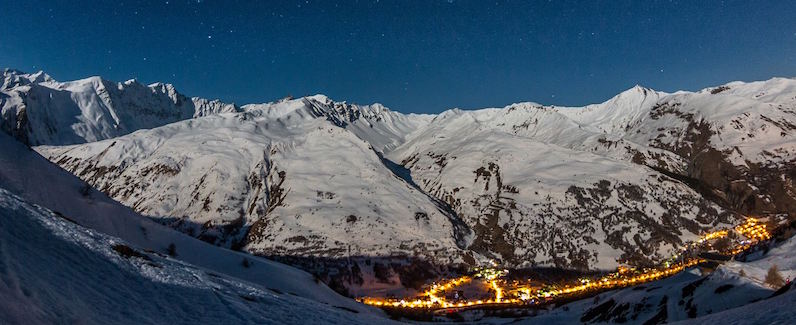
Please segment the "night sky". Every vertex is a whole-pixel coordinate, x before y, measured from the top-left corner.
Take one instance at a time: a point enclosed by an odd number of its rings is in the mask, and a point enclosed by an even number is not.
[[[220,99],[240,104],[272,101],[288,95],[297,96],[323,93],[336,100],[360,103],[379,102],[402,112],[438,112],[450,108],[500,107],[513,102],[528,101],[560,105],[581,105],[602,101],[636,84],[664,91],[694,90],[735,80],[761,80],[777,76],[796,77],[796,1],[587,1],[581,2],[548,1],[340,1],[264,2],[234,5],[232,1],[165,0],[143,4],[132,1],[0,1],[0,66],[31,72],[43,70],[61,81],[97,75],[120,82],[134,77],[144,84],[159,81],[173,83],[185,95]]]

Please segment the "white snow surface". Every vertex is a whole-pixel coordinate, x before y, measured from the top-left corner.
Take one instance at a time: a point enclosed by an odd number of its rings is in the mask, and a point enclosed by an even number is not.
[[[694,239],[705,230],[730,227],[737,217],[703,198],[698,192],[650,167],[686,172],[695,158],[690,150],[700,144],[723,153],[735,166],[783,166],[796,161],[796,79],[780,78],[756,82],[735,82],[694,92],[662,93],[638,85],[602,103],[580,107],[545,106],[530,102],[471,111],[454,109],[435,115],[401,114],[379,104],[352,105],[319,95],[240,107],[199,98],[187,99],[167,84],[113,83],[94,77],[62,84],[42,72],[31,74],[4,69],[0,100],[3,130],[30,144],[46,144],[31,150],[0,131],[0,186],[22,199],[0,191],[0,204],[14,215],[35,216],[14,226],[34,229],[36,224],[53,225],[45,230],[72,238],[93,238],[69,241],[83,254],[103,257],[92,261],[128,272],[146,288],[163,285],[187,287],[203,298],[211,287],[223,292],[204,304],[222,303],[242,321],[273,321],[235,298],[241,292],[258,292],[256,302],[308,304],[305,310],[330,308],[315,302],[358,310],[362,317],[378,317],[372,310],[336,294],[306,273],[278,263],[250,256],[254,267],[240,267],[245,254],[211,246],[150,221],[138,213],[166,222],[185,232],[228,247],[242,242],[248,252],[341,258],[350,254],[370,256],[410,255],[445,263],[494,259],[518,266],[550,265],[564,267],[612,269],[620,259],[639,254],[656,259],[668,257],[685,241]],[[655,316],[665,303],[668,321],[717,321],[733,323],[785,323],[792,316],[793,290],[776,297],[761,282],[770,266],[776,263],[784,277],[795,278],[793,238],[754,262],[729,262],[704,279],[696,270],[637,288],[602,293],[597,304],[590,298],[524,322],[577,323],[586,311],[609,300],[631,305],[632,324]],[[174,242],[180,261],[149,253],[171,273],[117,257],[105,244],[123,240],[133,247],[162,253]],[[2,268],[6,292],[42,306],[19,286],[21,270],[37,264]],[[48,207],[92,230],[72,225],[22,200]],[[349,311],[333,308],[324,321],[348,323]],[[45,160],[38,152],[130,208],[125,207]],[[21,246],[2,245],[0,253],[13,255]],[[220,278],[186,276],[204,272],[223,274]],[[298,295],[284,299],[267,288]],[[51,317],[48,313],[35,312],[29,317]],[[20,236],[3,227],[4,236]],[[689,305],[698,318],[689,320]],[[14,318],[21,322],[47,318]],[[683,288],[695,287],[687,298]],[[101,317],[86,322],[112,321]],[[9,303],[4,308],[24,308]]]
[[[380,256],[407,254],[446,263],[471,255],[477,262],[495,258],[518,266],[549,265],[564,267],[611,269],[622,259],[668,257],[683,243],[708,230],[729,227],[736,218],[685,185],[644,165],[682,172],[688,169],[691,157],[674,152],[693,145],[694,133],[710,131],[709,144],[741,167],[751,162],[774,165],[796,160],[795,80],[781,78],[757,83],[733,83],[697,92],[661,93],[638,85],[603,103],[580,108],[544,106],[532,102],[472,111],[453,109],[437,115],[400,114],[377,104],[362,106],[335,102],[323,95],[241,106],[242,112],[219,114],[183,121],[106,140],[70,146],[39,146],[35,150],[141,214],[170,220],[173,226],[228,246],[243,243],[250,253],[308,255],[338,258],[351,254]],[[633,249],[641,242],[645,250]]]
[[[791,290],[779,296],[755,302],[739,307],[723,311],[691,320],[686,320],[672,323],[675,324],[718,324],[733,325],[756,324],[792,324],[796,318],[796,289]]]
[[[48,161],[32,150],[0,131],[0,186],[29,202],[37,204],[58,212],[80,224],[102,233],[119,238],[137,247],[163,253],[167,251],[169,245],[174,244],[180,260],[217,273],[231,276],[264,287],[271,288],[328,304],[333,304],[365,312],[372,309],[341,296],[324,285],[315,281],[312,275],[289,266],[211,245],[156,223],[138,214],[131,209],[111,199],[104,194],[89,187],[81,180]],[[249,258],[254,266],[248,268],[240,267],[244,258]]]
[[[42,72],[27,74],[14,70],[4,69],[2,85],[0,89],[0,115],[5,122],[3,126],[16,132],[29,144],[69,144],[89,142],[120,136],[141,129],[152,128],[184,119],[240,110],[235,105],[199,98],[188,98],[181,94],[170,84],[157,83],[147,86],[132,80],[116,83],[96,77],[67,82],[59,82]]]
[[[133,247],[140,256],[124,256],[112,248],[121,245],[131,247],[125,241],[75,224],[45,208],[30,204],[0,187],[0,302],[0,324],[42,324],[46,323],[97,324],[182,324],[186,323],[329,324],[379,324],[392,322],[373,313],[361,313],[303,298],[217,273],[156,253],[145,252],[139,248]],[[292,281],[289,275],[273,273],[271,281]]]
[[[425,194],[393,175],[370,145],[347,130],[335,126],[322,119],[306,119],[308,112],[299,109],[282,115],[276,120],[258,116],[273,114],[275,110],[264,109],[238,114],[228,114],[184,121],[151,130],[142,130],[128,136],[75,146],[37,148],[57,161],[56,156],[77,158],[61,165],[76,174],[96,179],[93,185],[141,213],[153,217],[186,217],[184,221],[205,227],[240,222],[253,229],[247,249],[252,252],[280,254],[314,245],[316,254],[329,250],[332,257],[343,256],[350,244],[351,254],[366,255],[388,255],[396,253],[455,254],[446,250],[456,247],[448,218]],[[93,171],[109,168],[107,173],[101,175]],[[417,213],[425,214],[425,218],[417,218]]]

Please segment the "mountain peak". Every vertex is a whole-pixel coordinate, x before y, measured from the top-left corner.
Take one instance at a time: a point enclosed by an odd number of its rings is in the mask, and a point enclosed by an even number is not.
[[[6,75],[20,75],[25,73],[21,71],[16,69],[10,68],[3,68],[3,74]]]
[[[626,96],[634,94],[640,94],[645,96],[656,91],[650,88],[645,87],[639,84],[637,84],[632,87],[620,93],[619,96],[624,95]]]
[[[316,95],[309,96],[305,96],[304,98],[326,104],[326,103],[333,102],[333,100],[327,96],[323,94],[314,94]]]
[[[22,71],[14,69],[4,68],[3,71],[3,77],[2,88],[12,87],[19,85],[26,85],[32,83],[38,83],[54,81],[52,77],[42,71],[41,70],[35,73],[31,74],[26,73]]]
[[[136,78],[132,78],[123,82],[123,84],[128,85],[136,84],[140,84]]]
[[[30,75],[30,78],[32,82],[40,82],[55,81],[52,77],[41,70],[39,70],[39,71]]]
[[[651,97],[657,98],[663,95],[666,95],[666,93],[660,92],[653,89],[642,86],[643,85],[636,84],[636,85],[620,93],[608,100],[601,104],[615,104],[619,102],[626,102],[638,104],[639,103],[645,101],[646,98]]]

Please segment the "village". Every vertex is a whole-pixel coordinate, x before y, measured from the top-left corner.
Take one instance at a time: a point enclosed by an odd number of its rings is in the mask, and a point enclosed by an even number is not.
[[[365,297],[358,299],[362,303],[382,308],[390,314],[409,317],[420,315],[447,314],[473,309],[536,308],[586,298],[608,290],[632,286],[668,277],[692,267],[698,267],[710,271],[721,263],[765,244],[772,236],[772,231],[780,220],[775,217],[764,218],[746,217],[745,222],[731,229],[723,229],[704,234],[699,239],[684,246],[679,252],[656,267],[640,268],[621,266],[613,272],[598,277],[582,277],[562,283],[547,283],[534,278],[518,279],[509,279],[509,270],[492,267],[474,268],[470,274],[433,283],[420,294],[414,297],[401,298]]]

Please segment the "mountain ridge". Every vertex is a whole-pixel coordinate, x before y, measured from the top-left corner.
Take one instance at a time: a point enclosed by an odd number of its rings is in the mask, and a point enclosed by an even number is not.
[[[75,145],[34,147],[43,155],[136,211],[207,241],[261,255],[306,256],[340,259],[353,255],[369,257],[410,256],[442,264],[480,265],[492,261],[511,267],[549,266],[580,269],[610,269],[621,263],[644,265],[661,260],[706,231],[729,227],[746,214],[783,214],[796,207],[792,179],[796,149],[796,80],[783,78],[754,83],[732,83],[695,92],[662,93],[637,85],[604,102],[580,108],[546,106],[528,102],[478,110],[451,109],[436,115],[411,115],[392,111],[379,104],[359,105],[336,102],[323,95],[241,106],[239,111],[202,116],[99,141]],[[364,273],[373,272],[373,266],[359,265]]]
[[[404,113],[392,110],[379,103],[363,105],[349,104],[345,101],[337,102],[325,95],[320,94],[300,97],[313,102],[332,107],[332,111],[349,119],[354,115],[378,115],[383,112],[421,121],[421,124],[449,116],[489,110],[510,109],[520,107],[541,107],[556,110],[574,120],[589,118],[588,112],[599,112],[601,108],[615,108],[612,102],[635,102],[640,94],[643,98],[682,94],[694,94],[720,91],[736,88],[740,85],[766,86],[773,83],[792,84],[779,86],[793,88],[794,78],[776,77],[768,80],[751,82],[734,81],[715,87],[707,87],[697,91],[678,91],[671,93],[661,92],[638,84],[602,102],[578,107],[554,105],[543,105],[528,101],[515,103],[499,108],[464,109],[454,108],[435,114]],[[99,76],[93,76],[73,81],[59,82],[42,71],[30,74],[5,67],[3,71],[4,81],[0,90],[10,92],[14,87],[47,84],[54,88],[68,88],[89,83],[99,85],[99,88],[143,87],[155,90],[169,98],[176,106],[180,106],[181,102],[190,101],[196,107],[194,112],[182,112],[178,114],[180,117],[164,120],[154,124],[150,123],[147,127],[133,127],[129,130],[87,138],[83,136],[82,140],[72,140],[68,143],[51,143],[46,139],[37,140],[32,144],[70,144],[95,141],[129,133],[138,129],[155,127],[185,119],[227,112],[239,112],[272,106],[285,100],[263,103],[254,103],[239,105],[224,102],[217,99],[207,99],[200,97],[189,97],[179,93],[172,84],[160,82],[144,85],[133,79],[122,82],[109,81]],[[13,102],[3,109],[3,127],[10,133],[19,133],[25,125],[9,126],[14,122],[11,117],[16,118],[17,125],[22,118],[19,112],[10,110],[11,106],[20,104],[14,103],[14,98],[6,98],[3,102]],[[121,123],[113,110],[109,112],[117,124]],[[738,96],[750,97],[755,95],[744,93]],[[726,93],[737,94],[733,90]],[[13,97],[6,93],[4,97]],[[630,104],[634,107],[644,106]]]

